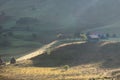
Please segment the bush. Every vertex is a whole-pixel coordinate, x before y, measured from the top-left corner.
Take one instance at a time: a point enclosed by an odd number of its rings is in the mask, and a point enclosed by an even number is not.
[[[52,51],[52,49],[50,48],[48,49],[47,50],[47,54],[50,55]]]
[[[63,68],[66,72],[70,67],[69,65],[64,65]]]

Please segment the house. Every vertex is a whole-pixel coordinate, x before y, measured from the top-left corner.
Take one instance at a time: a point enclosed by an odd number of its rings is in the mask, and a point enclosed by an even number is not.
[[[88,36],[88,42],[98,42],[100,39],[99,35],[95,34],[91,34],[89,35]]]

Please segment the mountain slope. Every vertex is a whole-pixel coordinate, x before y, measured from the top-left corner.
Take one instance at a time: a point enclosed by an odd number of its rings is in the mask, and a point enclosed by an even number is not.
[[[40,24],[39,26],[41,30],[44,27],[42,26],[47,27],[44,29],[51,27],[51,29],[56,28],[65,29],[69,30],[69,28],[72,28],[74,30],[76,30],[78,28],[82,30],[84,30],[96,27],[101,27],[107,25],[111,25],[109,24],[115,23],[115,22],[120,20],[120,15],[119,6],[120,2],[119,0],[113,1],[115,0],[75,0],[77,1],[69,0],[65,0],[67,1],[61,0],[26,0],[27,1],[19,0],[10,0],[0,8],[0,10],[3,10],[8,14],[12,16],[15,16],[15,18],[23,17],[25,16],[29,17],[33,17],[37,18],[42,22],[40,23],[45,23],[41,26]],[[47,25],[46,25],[45,24],[48,24],[50,25]],[[52,24],[51,26],[50,24]]]
[[[10,16],[10,19],[4,22],[5,23],[0,23],[5,29],[10,29],[13,33],[14,34],[11,40],[12,43],[16,42],[13,40],[20,41],[26,41],[26,42],[30,41],[40,43],[44,43],[42,44],[48,43],[54,40],[56,40],[56,35],[59,35],[57,34],[62,33],[66,35],[74,35],[74,33],[78,32],[91,31],[107,33],[108,32],[112,34],[115,33],[117,33],[118,37],[120,33],[119,29],[120,29],[119,25],[120,21],[120,11],[119,9],[120,5],[120,1],[118,0],[73,0],[4,0],[0,0],[0,9],[1,13],[4,12],[5,14],[5,16]],[[27,17],[27,21],[26,20],[19,24],[18,22],[22,19],[26,19]],[[28,22],[27,24],[24,24],[25,21]],[[1,17],[0,19],[1,21]]]
[[[119,48],[120,44],[119,42],[100,42],[98,43],[89,43],[73,44],[69,45],[58,48],[52,51],[51,52],[50,54],[44,53],[46,54],[42,54],[32,58],[31,60],[34,66],[49,67],[54,67],[62,65],[65,65],[76,66],[84,64],[97,63],[101,63],[103,64],[99,67],[108,68],[119,68],[119,57],[120,53],[118,52],[120,52]]]

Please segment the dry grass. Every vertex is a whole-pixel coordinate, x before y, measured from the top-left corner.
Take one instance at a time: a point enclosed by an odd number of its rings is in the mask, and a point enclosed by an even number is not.
[[[118,46],[120,45],[116,45],[116,43],[108,45],[108,44],[99,47],[98,45],[100,44],[92,44],[92,48],[91,46],[91,43],[86,43],[88,44],[75,45],[63,47],[58,50],[57,49],[51,54],[46,57],[44,56],[46,55],[35,57],[35,61],[34,59],[29,60],[21,61],[15,65],[8,65],[4,67],[0,67],[0,80],[90,80],[90,78],[96,78],[94,79],[97,80],[113,80],[109,77],[111,79],[103,79],[108,77],[106,76],[117,76],[118,79],[115,80],[120,80],[120,72],[114,68],[113,67],[111,64],[115,65],[113,66],[117,65],[117,68],[119,68],[119,64],[115,64],[116,63],[109,60],[114,59],[118,61],[119,61],[119,58],[117,57],[119,54],[119,49],[117,48],[119,47],[115,47],[115,51],[118,51],[117,53],[113,55],[113,52],[110,50],[114,50],[114,47],[112,46]],[[52,63],[57,64],[58,64],[59,60],[58,62],[57,59],[60,58],[61,62],[66,64],[68,62],[64,62],[67,60],[63,58],[65,55],[70,57],[74,55],[75,59],[80,60],[76,62],[75,63],[79,63],[76,65],[72,65],[74,62],[68,61],[71,63],[67,64],[71,67],[67,70],[65,70],[64,66],[56,65],[60,67],[58,67],[52,66],[51,68],[50,66],[42,67],[45,64],[51,65]],[[38,62],[42,61],[43,63],[39,63],[36,65],[40,65],[41,67],[35,67],[34,63],[38,61]],[[75,55],[75,54],[80,51],[82,52],[80,53],[84,53],[84,56],[83,54],[81,58],[81,54],[76,56]],[[105,54],[103,55],[96,55],[99,54],[97,50],[101,50],[100,52]],[[50,63],[49,60],[51,60],[52,58],[54,62]],[[82,60],[84,59],[88,61],[87,62],[88,63],[84,63],[87,61]],[[106,64],[110,66],[105,67]],[[106,63],[103,62],[107,59]],[[103,57],[105,60],[101,60]],[[98,57],[100,60],[97,61]],[[97,78],[103,78],[101,79],[96,79]],[[109,51],[109,54],[106,53]],[[111,57],[110,59],[108,57],[110,56]],[[70,50],[74,50],[74,52],[72,51]],[[114,57],[114,55],[116,55],[115,58]],[[53,57],[54,55],[56,57]],[[105,55],[110,55],[108,56]],[[72,59],[67,59],[70,60]],[[82,63],[79,62],[81,61]],[[52,57],[50,57],[51,55]],[[111,46],[113,47],[110,47]],[[99,49],[96,49],[97,48]],[[86,50],[88,51],[85,51]],[[61,56],[62,55],[64,56]]]
[[[4,67],[0,67],[2,68],[0,71],[1,72],[0,75],[0,80],[88,80],[90,78],[96,78],[100,77],[99,78],[104,76],[105,71],[108,71],[104,69],[100,69],[98,66],[98,63],[97,65],[95,64],[86,64],[88,65],[83,65],[69,68],[67,71],[62,67],[26,67],[12,66],[12,65]]]

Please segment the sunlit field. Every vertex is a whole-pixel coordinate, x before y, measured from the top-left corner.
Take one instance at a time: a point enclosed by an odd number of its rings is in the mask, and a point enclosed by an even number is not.
[[[18,61],[16,64],[12,65],[9,64],[5,66],[1,66],[0,73],[1,71],[0,76],[1,80],[108,80],[119,79],[119,75],[120,71],[119,66],[119,57],[116,57],[120,54],[116,52],[116,54],[114,55],[110,54],[112,53],[111,50],[114,50],[119,51],[118,47],[109,47],[112,46],[119,46],[119,43],[109,42],[100,42],[100,43],[93,44],[95,43],[89,43],[73,44],[64,46],[57,48],[51,52],[50,53],[50,54],[45,53],[27,60]],[[99,54],[98,53],[96,50],[101,50]],[[106,54],[108,51],[110,56],[109,56]],[[80,49],[82,53],[78,53]],[[92,45],[92,49],[91,47]],[[102,56],[102,60],[101,58]],[[88,47],[85,47],[86,46]],[[86,50],[88,51],[85,51]],[[82,54],[83,53],[85,54]]]
[[[65,68],[65,66],[55,67],[22,67],[10,65],[5,67],[0,67],[3,69],[1,70],[0,71],[1,72],[0,75],[1,80],[90,80],[90,78],[104,78],[106,76],[105,71],[107,71],[107,69],[100,69],[98,66],[98,64],[86,64],[88,65],[84,65],[72,67],[68,67],[68,69]]]

